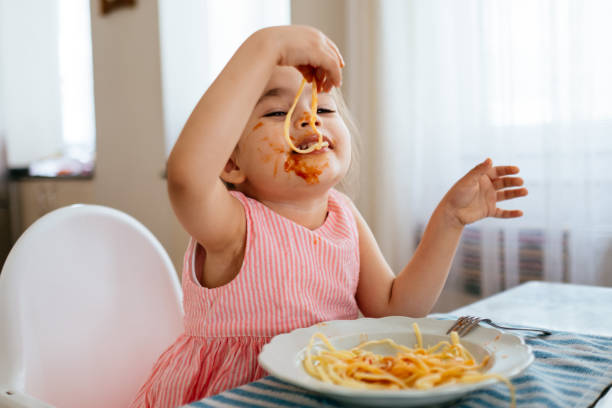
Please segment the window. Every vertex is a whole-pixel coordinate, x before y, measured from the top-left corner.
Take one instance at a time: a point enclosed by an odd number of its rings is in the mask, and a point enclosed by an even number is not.
[[[417,227],[424,224],[443,195],[459,177],[488,156],[497,164],[519,165],[529,194],[526,198],[499,203],[500,208],[524,210],[524,217],[514,220],[486,219],[469,226],[465,234],[450,276],[464,280],[458,284],[464,294],[489,295],[504,287],[511,287],[527,279],[540,279],[596,285],[611,285],[610,256],[612,245],[612,175],[612,75],[612,49],[608,43],[612,30],[607,17],[612,11],[612,3],[605,0],[557,0],[470,1],[454,2],[439,0],[407,2],[390,0],[380,3],[381,57],[378,62],[381,97],[378,108],[377,161],[385,182],[376,187],[377,211],[391,257],[391,263],[398,268],[405,262],[406,244],[401,238],[411,224]]]
[[[95,131],[90,16],[89,1],[56,0],[41,2],[23,2],[7,0],[0,0],[0,131],[6,138],[9,167],[29,167],[31,174],[50,176],[65,174],[86,174],[91,172],[95,148]]]

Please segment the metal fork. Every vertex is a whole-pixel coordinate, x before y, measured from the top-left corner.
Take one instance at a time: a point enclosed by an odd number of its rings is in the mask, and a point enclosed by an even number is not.
[[[543,336],[550,335],[552,332],[545,330],[541,329],[529,328],[525,328],[507,327],[498,325],[487,318],[482,318],[474,316],[460,316],[455,322],[449,329],[446,333],[447,335],[452,331],[456,331],[459,336],[464,336],[477,326],[482,322],[486,323],[492,326],[500,329],[509,330],[529,331],[534,332],[539,332],[538,336]]]

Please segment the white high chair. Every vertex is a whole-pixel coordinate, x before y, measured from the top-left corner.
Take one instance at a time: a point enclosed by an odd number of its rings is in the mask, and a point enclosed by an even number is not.
[[[20,407],[101,408],[126,407],[149,374],[158,355],[183,332],[182,319],[181,291],[174,268],[165,250],[151,232],[129,215],[111,208],[93,205],[74,205],[56,210],[39,219],[25,231],[12,249],[0,274],[0,407]]]

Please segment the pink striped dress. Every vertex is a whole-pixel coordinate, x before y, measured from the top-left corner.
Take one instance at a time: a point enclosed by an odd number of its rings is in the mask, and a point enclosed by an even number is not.
[[[322,226],[314,230],[310,230],[276,213],[264,205],[237,192],[231,192],[244,206],[247,224],[246,245],[243,264],[237,276],[229,284],[211,289],[201,286],[195,276],[195,270],[202,267],[204,250],[192,239],[186,251],[183,268],[182,287],[184,292],[185,332],[159,358],[150,377],[139,391],[131,407],[176,407],[258,379],[266,374],[256,361],[261,349],[273,336],[328,320],[358,318],[358,308],[355,298],[359,275],[358,233],[355,220],[346,197],[332,188],[329,195],[327,218]]]

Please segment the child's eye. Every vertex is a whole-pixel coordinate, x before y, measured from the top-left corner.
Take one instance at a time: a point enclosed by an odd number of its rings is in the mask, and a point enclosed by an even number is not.
[[[282,111],[276,111],[268,113],[262,116],[266,117],[276,117],[285,116],[286,114],[286,112]]]
[[[278,117],[285,116],[287,112],[283,111],[273,111],[262,116],[265,117]],[[319,108],[318,110],[317,108],[317,114],[324,114],[335,113],[335,111],[330,109],[323,108]]]
[[[318,110],[317,108],[317,114],[324,114],[331,113],[335,113],[335,111],[333,110],[323,108],[319,108]]]

